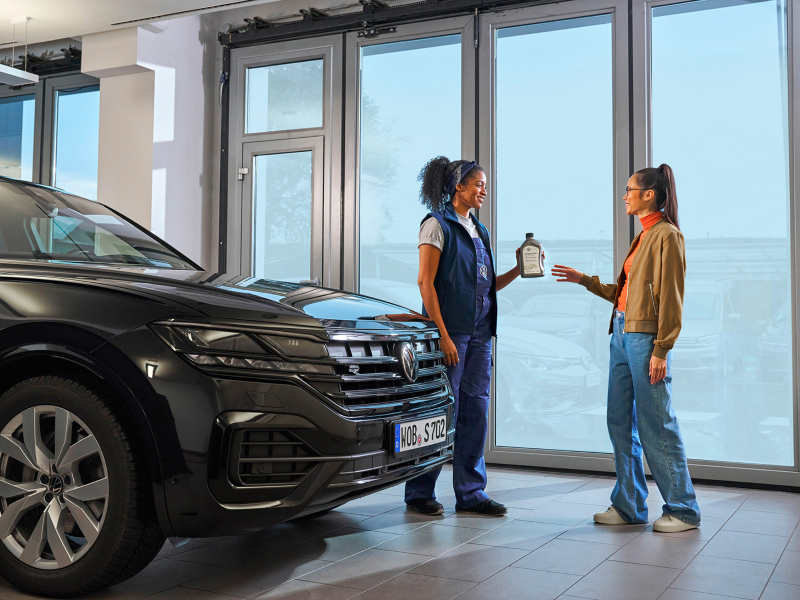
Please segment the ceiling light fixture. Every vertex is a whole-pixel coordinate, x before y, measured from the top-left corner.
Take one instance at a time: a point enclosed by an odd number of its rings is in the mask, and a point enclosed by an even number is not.
[[[0,65],[0,83],[10,85],[17,85],[37,83],[39,80],[39,76],[35,74],[27,72],[28,47],[27,38],[28,21],[31,21],[30,17],[24,16],[11,18],[11,22],[13,26],[13,36],[10,66]],[[14,68],[14,58],[16,39],[16,24],[25,22],[25,53],[23,63],[23,69]]]

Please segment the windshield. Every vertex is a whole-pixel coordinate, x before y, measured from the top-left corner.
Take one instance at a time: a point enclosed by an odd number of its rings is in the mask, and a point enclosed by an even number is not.
[[[687,293],[684,300],[683,315],[683,319],[696,320],[717,320],[720,316],[720,295],[712,292],[700,292],[696,293]]]
[[[133,224],[98,203],[48,189],[31,186],[16,186],[0,180],[0,259],[72,262],[140,266],[167,269],[197,270],[190,261]]]
[[[543,295],[534,298],[524,305],[520,310],[518,317],[534,317],[538,316],[557,317],[578,317],[585,316],[588,311],[589,303],[588,299],[576,297],[554,296]]]

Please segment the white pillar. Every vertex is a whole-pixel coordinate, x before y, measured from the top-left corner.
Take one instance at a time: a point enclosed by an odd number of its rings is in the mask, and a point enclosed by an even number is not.
[[[143,32],[138,27],[84,36],[82,46],[82,72],[100,78],[100,120],[98,178],[98,201],[112,207],[149,229],[152,223],[154,109],[155,75],[153,71],[142,65],[139,56],[139,38]]]

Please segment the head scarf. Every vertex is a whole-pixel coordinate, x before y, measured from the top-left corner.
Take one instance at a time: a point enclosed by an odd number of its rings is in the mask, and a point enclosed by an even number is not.
[[[453,174],[450,176],[445,184],[445,192],[452,198],[456,192],[456,187],[462,180],[477,164],[474,162],[466,162],[456,168]]]

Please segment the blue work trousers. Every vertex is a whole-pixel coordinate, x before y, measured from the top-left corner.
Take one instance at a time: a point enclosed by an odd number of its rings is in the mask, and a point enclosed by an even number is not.
[[[611,495],[611,503],[626,521],[633,523],[648,523],[648,508],[645,502],[648,492],[642,456],[643,451],[656,484],[664,500],[663,513],[695,525],[700,524],[700,513],[688,468],[686,456],[678,422],[671,405],[672,382],[671,371],[671,352],[667,357],[667,376],[655,384],[650,383],[649,366],[654,346],[655,334],[624,332],[624,313],[617,311],[613,320],[613,334],[611,339],[607,415],[607,424],[614,451],[617,481]]]
[[[459,363],[446,369],[455,399],[454,411],[455,431],[453,466],[453,482],[457,510],[466,510],[487,499],[485,489],[487,481],[484,457],[484,446],[488,429],[488,413],[490,398],[491,364],[491,336],[485,333],[476,335],[451,335],[458,352]],[[429,472],[407,482],[405,492],[405,502],[435,498],[435,485],[441,468]]]

